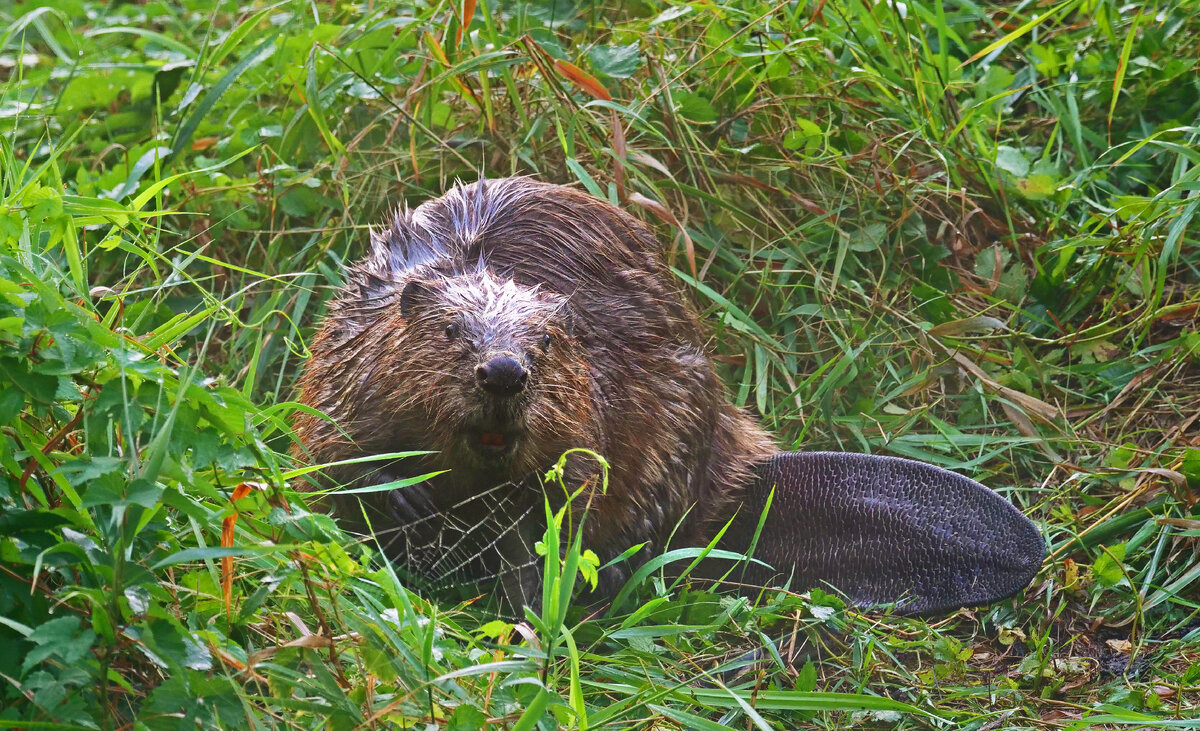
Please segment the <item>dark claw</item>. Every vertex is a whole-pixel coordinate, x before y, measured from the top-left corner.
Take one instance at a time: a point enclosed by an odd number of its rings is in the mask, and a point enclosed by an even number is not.
[[[432,500],[428,483],[419,483],[405,487],[393,490],[387,492],[387,502],[388,512],[397,525],[406,525],[428,517],[436,513],[437,509]]]

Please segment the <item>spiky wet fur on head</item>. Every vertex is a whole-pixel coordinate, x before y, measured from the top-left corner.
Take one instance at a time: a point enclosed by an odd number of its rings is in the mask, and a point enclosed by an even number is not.
[[[399,425],[417,424],[424,432],[410,435],[412,440],[439,451],[447,468],[485,471],[485,481],[512,480],[544,467],[572,447],[592,445],[588,371],[584,353],[571,335],[570,317],[564,297],[524,286],[482,270],[451,277],[417,275],[406,284],[401,299],[403,325],[382,351],[396,383],[405,385],[383,399],[386,412]],[[496,397],[479,386],[475,369],[497,357],[511,357],[528,372],[528,385],[516,396]],[[482,453],[478,445],[482,434],[502,435],[507,442],[504,455],[494,456]]]
[[[448,277],[429,267],[420,267],[386,284],[387,291],[357,303],[355,312],[372,311],[338,342],[324,342],[330,351],[311,361],[301,384],[309,401],[336,420],[346,434],[334,434],[331,429],[307,420],[300,424],[305,444],[314,451],[335,454],[414,450],[436,450],[428,460],[429,467],[453,470],[457,481],[487,487],[543,469],[568,448],[595,445],[595,418],[591,411],[588,370],[584,352],[573,336],[565,297],[498,277],[484,269]],[[474,370],[489,359],[503,354],[518,360],[529,374],[528,386],[515,397],[499,399],[482,391]],[[492,458],[476,449],[481,433],[499,433],[512,441],[506,453]],[[319,432],[334,442],[324,445],[313,439]],[[453,337],[447,334],[448,325],[456,328]]]

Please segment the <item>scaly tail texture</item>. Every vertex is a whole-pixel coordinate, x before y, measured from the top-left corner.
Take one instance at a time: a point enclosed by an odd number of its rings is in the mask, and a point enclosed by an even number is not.
[[[775,493],[752,558],[759,560],[738,566],[728,561],[709,559],[698,575],[714,579],[732,568],[727,580],[752,586],[831,587],[859,606],[894,604],[899,613],[934,613],[996,601],[1023,589],[1038,571],[1047,550],[1036,526],[1003,498],[977,482],[931,465],[900,458],[855,454],[818,452],[780,454],[761,464],[719,548],[748,553],[769,495]]]

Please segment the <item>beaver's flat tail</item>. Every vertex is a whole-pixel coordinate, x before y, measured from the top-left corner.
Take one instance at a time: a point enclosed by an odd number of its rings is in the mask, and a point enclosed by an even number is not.
[[[748,554],[756,532],[760,534],[752,556],[758,560],[734,567],[730,562],[709,560],[700,573],[713,579],[732,567],[728,580],[752,586],[831,587],[858,606],[892,604],[903,613],[930,613],[989,603],[1009,596],[1027,586],[1040,568],[1047,547],[1037,527],[1003,498],[975,481],[931,465],[900,458],[855,454],[816,452],[779,454],[762,465],[719,547]],[[759,523],[773,490],[774,496],[760,532]]]

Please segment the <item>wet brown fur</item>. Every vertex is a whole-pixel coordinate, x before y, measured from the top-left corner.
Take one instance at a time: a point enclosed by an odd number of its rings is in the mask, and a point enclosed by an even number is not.
[[[643,541],[658,549],[686,515],[674,545],[698,540],[739,501],[753,465],[778,452],[769,436],[744,412],[728,402],[704,346],[703,334],[662,259],[658,243],[640,222],[608,203],[571,189],[521,177],[461,185],[411,211],[401,210],[387,229],[373,234],[371,253],[348,270],[348,281],[324,319],[300,381],[300,401],[330,416],[331,421],[300,412],[294,421],[307,458],[315,463],[411,449],[438,450],[419,464],[407,459],[393,466],[355,465],[327,469],[327,476],[341,484],[377,482],[430,469],[450,469],[430,486],[449,505],[495,484],[549,467],[566,448],[584,447],[604,454],[611,466],[608,494],[593,494],[583,540],[605,558]],[[493,317],[510,345],[529,357],[530,384],[520,403],[521,443],[502,465],[478,463],[463,445],[463,418],[479,409],[472,373],[481,349],[446,340],[446,319],[463,315]],[[401,303],[406,286],[416,280],[421,298],[406,317]],[[378,532],[386,517],[378,494],[365,496],[366,504],[378,508],[372,527]],[[342,517],[354,525],[358,506],[338,505]],[[544,332],[552,335],[553,345],[542,353],[535,344]]]

